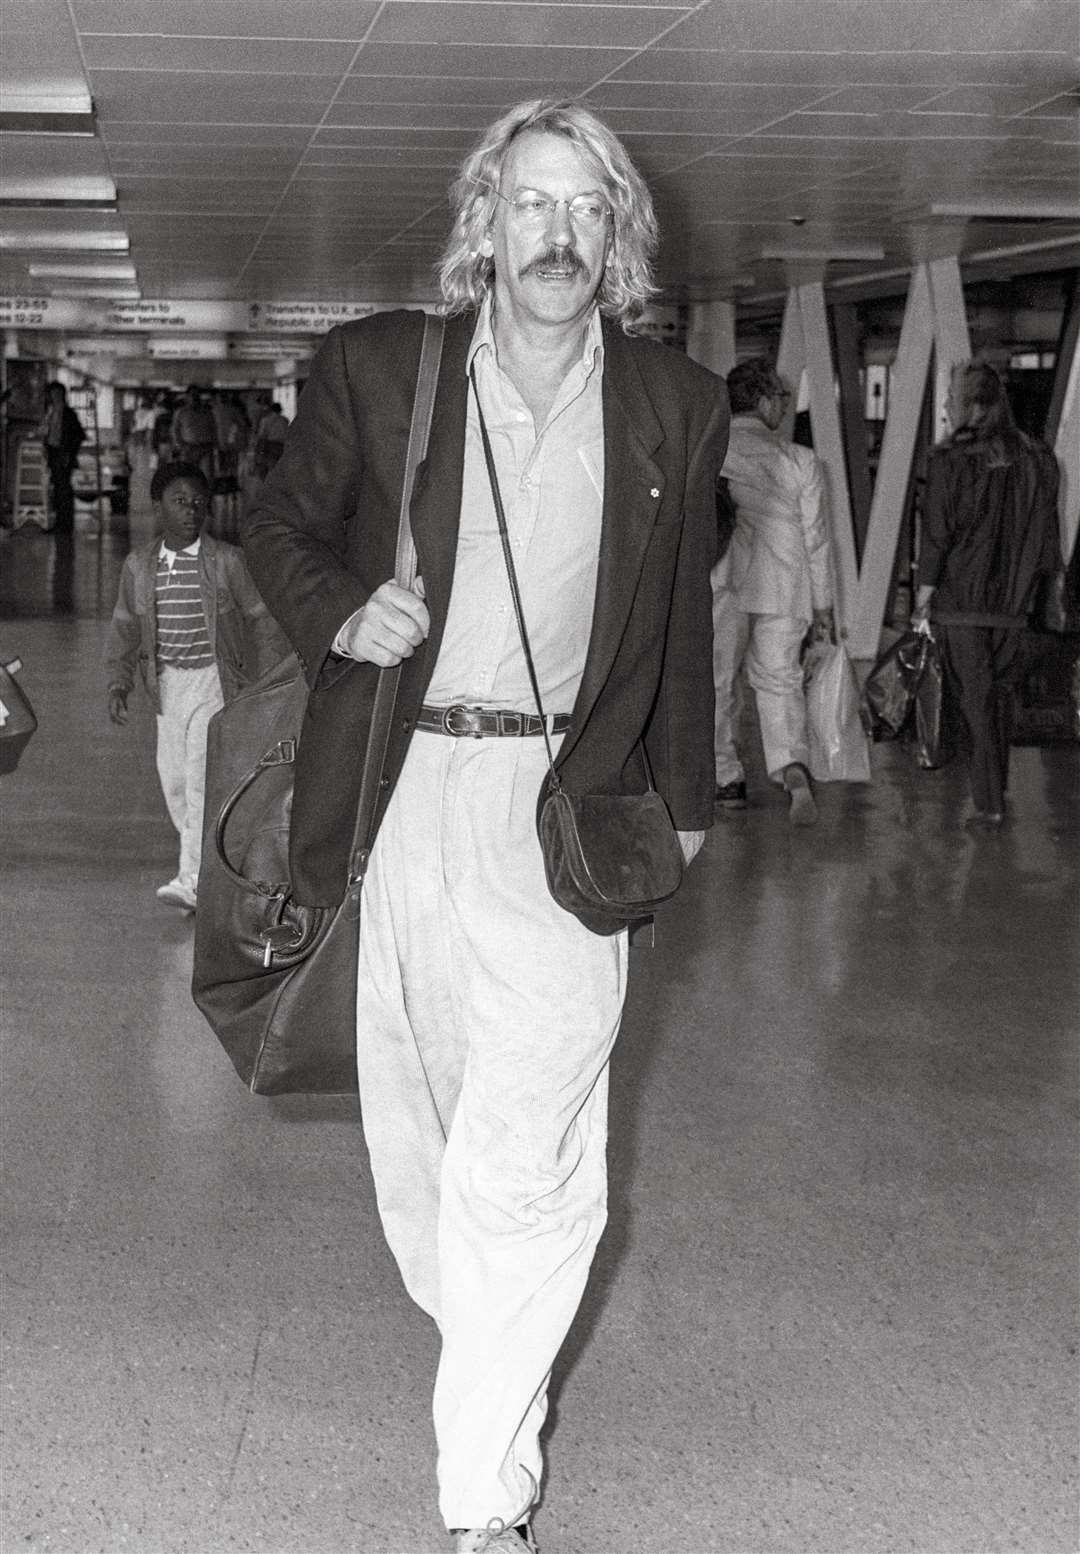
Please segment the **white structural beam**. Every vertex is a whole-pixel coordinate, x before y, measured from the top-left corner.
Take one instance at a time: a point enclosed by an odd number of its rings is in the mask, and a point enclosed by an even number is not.
[[[890,400],[858,589],[858,601],[847,644],[853,658],[873,658],[877,653],[903,513],[934,335],[934,315],[928,266],[920,263],[913,271],[890,388]]]
[[[731,301],[715,301],[689,304],[686,351],[688,356],[721,376],[725,376],[736,363],[735,322],[735,307]]]
[[[930,261],[928,268],[929,281],[934,324],[935,364],[934,407],[934,442],[940,441],[947,433],[948,425],[945,407],[950,378],[954,367],[971,359],[971,348],[959,264],[955,256]]]
[[[823,284],[819,281],[799,287],[799,314],[801,319],[814,449],[824,468],[828,498],[828,520],[832,544],[832,569],[834,585],[834,606],[838,630],[847,635],[857,602],[858,576],[846,463]]]
[[[1077,535],[1080,528],[1080,344],[1074,343],[1072,357],[1068,370],[1069,374],[1055,444],[1061,475],[1059,506],[1063,557],[1068,560],[1077,541]]]
[[[794,285],[789,288],[782,321],[776,366],[778,374],[790,388],[792,394],[780,429],[783,436],[791,438],[802,377],[806,365],[805,346],[801,315],[799,287]]]

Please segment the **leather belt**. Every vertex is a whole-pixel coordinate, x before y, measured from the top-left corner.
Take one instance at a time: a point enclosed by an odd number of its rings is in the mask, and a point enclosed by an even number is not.
[[[538,714],[518,711],[481,708],[457,704],[447,707],[422,706],[416,720],[417,729],[457,737],[493,737],[538,735],[543,732],[543,722]],[[569,727],[571,719],[569,714],[554,714],[547,717],[548,731],[553,735],[565,732]]]

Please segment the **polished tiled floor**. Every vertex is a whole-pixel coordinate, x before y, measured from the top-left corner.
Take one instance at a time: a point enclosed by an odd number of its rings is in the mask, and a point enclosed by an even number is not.
[[[871,787],[824,790],[820,826],[792,833],[780,799],[756,784],[756,806],[716,826],[680,900],[662,917],[657,950],[640,953],[613,1077],[611,1221],[586,1302],[557,1376],[546,1497],[536,1525],[545,1554],[1076,1554],[1077,1319],[1078,751],[1016,750],[1012,824],[1001,836],[969,837],[959,773],[917,774],[903,749],[877,748]],[[58,560],[53,538],[28,530],[0,536],[0,653],[18,653],[42,725],[16,773],[0,780],[4,1039],[3,1548],[6,1554],[431,1554],[446,1547],[434,1511],[429,1400],[435,1333],[402,1293],[379,1231],[354,1104],[347,1099],[256,1100],[245,1092],[189,1000],[191,926],[155,903],[153,887],[171,875],[175,848],[154,776],[151,718],[140,701],[127,731],[107,724],[99,656],[126,537],[80,534]]]

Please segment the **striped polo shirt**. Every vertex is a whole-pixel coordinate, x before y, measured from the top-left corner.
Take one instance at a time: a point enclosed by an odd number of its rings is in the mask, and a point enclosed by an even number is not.
[[[180,552],[171,551],[163,542],[158,554],[155,588],[157,631],[157,658],[159,666],[186,669],[200,669],[215,664],[215,659],[203,606],[199,581],[199,539]]]

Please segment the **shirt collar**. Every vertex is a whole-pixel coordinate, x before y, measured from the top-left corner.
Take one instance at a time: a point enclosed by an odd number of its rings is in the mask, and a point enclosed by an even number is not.
[[[466,376],[471,369],[474,358],[482,348],[487,348],[492,359],[498,361],[493,328],[493,292],[489,291],[486,295],[480,309],[466,361]],[[589,313],[585,328],[581,361],[587,377],[597,365],[602,365],[604,351],[601,318],[598,305],[594,304]]]
[[[166,560],[171,567],[177,555],[194,556],[199,554],[201,542],[201,534],[189,545],[178,552],[170,549],[162,539],[158,554],[158,560]]]

